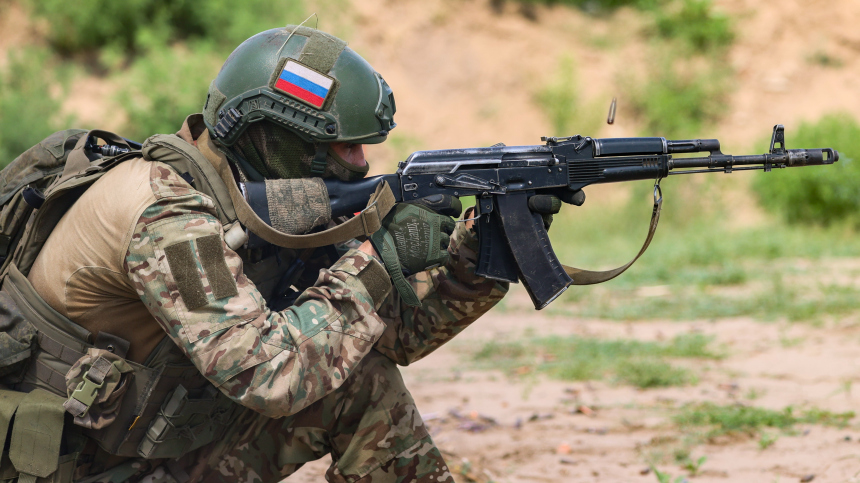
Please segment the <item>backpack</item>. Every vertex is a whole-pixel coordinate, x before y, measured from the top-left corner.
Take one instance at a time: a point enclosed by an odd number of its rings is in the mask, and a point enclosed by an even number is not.
[[[6,441],[10,426],[3,427],[4,415],[16,414],[8,454],[17,472],[60,481],[74,465],[79,447],[54,458],[34,459],[31,453],[58,454],[67,413],[75,416],[74,430],[92,440],[110,455],[151,458],[175,458],[212,441],[227,428],[232,414],[241,407],[217,390],[165,335],[143,365],[124,359],[129,342],[101,331],[95,336],[54,310],[34,290],[26,278],[35,260],[56,225],[82,194],[108,171],[127,159],[138,157],[166,163],[201,192],[215,200],[220,219],[235,218],[231,206],[220,203],[227,190],[218,188],[213,167],[196,159],[193,146],[173,136],[153,135],[147,148],[105,131],[66,130],[53,134],[15,159],[0,174],[0,235],[4,250],[0,272],[0,441]],[[112,367],[107,356],[90,354],[90,349],[105,350],[125,364],[123,372],[132,372],[109,385],[106,377],[112,372],[94,368],[102,361]],[[44,433],[36,444],[15,444],[16,430],[23,435],[32,422]],[[106,403],[102,419],[89,410],[92,403]],[[67,376],[73,371],[78,371],[72,378],[82,379],[70,395]],[[111,392],[97,393],[103,385],[118,393],[113,400]],[[107,145],[95,145],[95,139],[105,140]],[[149,423],[135,425],[138,418]],[[41,421],[53,416],[53,423]]]
[[[109,169],[128,157],[139,155],[140,146],[113,133],[97,130],[68,129],[54,133],[20,155],[0,172],[0,287],[14,264],[21,273],[26,275],[50,233],[65,213],[83,192]],[[10,385],[20,382],[20,377],[32,352],[36,331],[32,324],[20,315],[6,293],[0,292],[0,384]],[[95,139],[101,139],[110,144],[98,146]]]

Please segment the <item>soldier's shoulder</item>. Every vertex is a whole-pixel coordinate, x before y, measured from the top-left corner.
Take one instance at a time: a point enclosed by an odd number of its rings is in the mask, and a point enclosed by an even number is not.
[[[154,196],[158,199],[193,196],[202,194],[195,190],[190,183],[179,173],[167,164],[159,161],[147,161],[150,166],[149,175],[149,182]]]
[[[181,216],[202,216],[206,218],[218,215],[214,202],[210,197],[194,188],[186,177],[189,175],[178,172],[166,163],[150,160],[144,160],[148,166],[148,180],[150,191],[152,195],[152,202],[142,215],[140,221],[146,225],[165,218]]]
[[[165,198],[190,195],[196,192],[189,182],[166,163],[149,160],[142,157],[135,157],[118,164],[105,174],[99,184],[101,187],[122,193],[126,193],[130,190],[137,191],[141,189],[151,193],[157,200]]]

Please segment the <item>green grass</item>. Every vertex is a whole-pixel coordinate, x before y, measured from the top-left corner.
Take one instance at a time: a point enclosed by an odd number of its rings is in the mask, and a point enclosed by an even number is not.
[[[710,61],[700,63],[684,62],[678,59],[679,52],[675,53],[670,49],[657,54],[658,61],[650,66],[646,76],[627,79],[627,95],[634,115],[643,124],[642,135],[649,136],[659,136],[671,139],[682,139],[694,137],[703,132],[704,128],[718,122],[725,112],[727,95],[731,84],[730,73],[722,62]]]
[[[618,8],[628,6],[643,9],[647,9],[652,8],[659,3],[661,3],[661,0],[517,0],[520,4],[533,5],[541,4],[546,5],[564,5],[579,8],[590,13],[600,13],[612,11]]]
[[[600,297],[575,312],[579,316],[620,320],[659,318],[681,320],[722,318],[748,316],[763,320],[783,318],[793,321],[807,321],[820,322],[819,315],[846,315],[860,310],[857,290],[842,286],[823,286],[818,295],[810,296],[802,288],[788,287],[776,281],[773,290],[766,288],[744,295],[714,295],[700,288],[679,291],[667,297],[636,297],[612,295]]]
[[[711,338],[699,334],[680,335],[667,343],[630,340],[606,340],[576,337],[554,337],[536,338],[514,342],[488,342],[473,356],[479,367],[498,368],[513,373],[544,373],[552,377],[564,380],[592,380],[611,378],[617,382],[644,388],[674,386],[696,383],[696,375],[687,369],[674,366],[665,359],[675,358],[698,359],[719,359],[725,355],[719,350],[711,347]]]
[[[606,107],[585,102],[582,98],[574,61],[571,57],[567,56],[562,58],[551,81],[538,90],[534,99],[549,119],[552,127],[551,136],[569,136],[577,134],[587,135],[592,134],[599,128],[604,113],[600,110]]]
[[[705,437],[710,438],[732,433],[745,433],[757,435],[766,428],[778,429],[782,431],[789,431],[799,424],[811,424],[827,426],[844,427],[856,416],[854,412],[835,413],[815,408],[803,410],[798,410],[790,406],[780,411],[751,406],[737,405],[722,405],[706,402],[687,405],[673,418],[674,422],[683,428],[690,428],[697,427],[706,429]]]
[[[550,119],[554,133],[558,136],[572,135],[576,118],[575,111],[579,108],[580,101],[574,69],[574,62],[569,56],[560,61],[557,74],[553,77],[553,81],[540,90],[536,97],[538,103]]]
[[[766,432],[761,432],[758,441],[758,445],[761,450],[764,450],[774,445],[779,438],[778,435]]]
[[[656,470],[656,464],[670,461],[669,455],[673,456],[672,460],[686,470],[690,476],[696,476],[708,458],[701,456],[695,460],[691,457],[694,447],[704,443],[725,444],[726,440],[746,439],[750,438],[755,439],[760,450],[765,450],[774,445],[782,435],[796,435],[798,431],[797,425],[813,425],[837,427],[841,428],[850,424],[856,415],[853,411],[837,413],[816,408],[799,409],[791,406],[777,410],[739,404],[723,405],[707,402],[685,404],[678,408],[672,409],[672,421],[680,431],[679,437],[653,439],[648,448],[642,448],[644,457],[651,467]]]

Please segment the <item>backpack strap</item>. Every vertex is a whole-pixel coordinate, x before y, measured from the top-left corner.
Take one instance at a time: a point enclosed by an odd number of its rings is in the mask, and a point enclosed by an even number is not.
[[[133,148],[128,144],[124,138],[114,133],[101,130],[90,130],[84,135],[80,137],[72,150],[68,155],[63,172],[58,184],[84,171],[91,166],[93,161],[100,159],[99,155],[90,153],[85,149],[90,138],[95,137],[105,140],[111,144],[127,148],[133,151]]]
[[[237,218],[229,193],[214,166],[195,147],[176,135],[157,134],[147,139],[142,148],[142,156],[147,160],[161,162],[167,164],[183,177],[187,174],[191,179],[186,179],[194,188],[210,197],[214,202],[222,225],[228,225],[235,222]]]

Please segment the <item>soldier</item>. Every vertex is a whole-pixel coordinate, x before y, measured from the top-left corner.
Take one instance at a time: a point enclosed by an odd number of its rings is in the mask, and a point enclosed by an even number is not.
[[[68,413],[57,455],[27,453],[14,435],[8,452],[21,481],[35,481],[52,470],[53,480],[97,482],[154,481],[280,481],[307,462],[331,453],[333,462],[325,477],[336,482],[452,481],[450,472],[430,437],[396,366],[419,360],[452,338],[503,298],[508,286],[475,276],[477,241],[471,222],[456,222],[421,203],[395,206],[371,240],[332,245],[326,230],[316,237],[322,248],[282,248],[253,237],[284,239],[330,226],[330,208],[322,177],[356,181],[368,172],[361,144],[382,143],[394,125],[394,94],[379,74],[341,40],[312,28],[290,26],[254,35],[233,52],[210,87],[203,113],[190,116],[176,135],[149,138],[141,156],[125,157],[82,194],[55,226],[26,277],[12,269],[3,289],[21,293],[40,332],[38,355],[18,389],[50,402],[60,399]],[[252,210],[240,192],[243,188],[265,180],[268,221]],[[441,200],[446,207],[459,213],[458,201]],[[384,266],[378,253],[393,247],[396,257],[387,252]],[[21,422],[30,403],[17,405]]]

